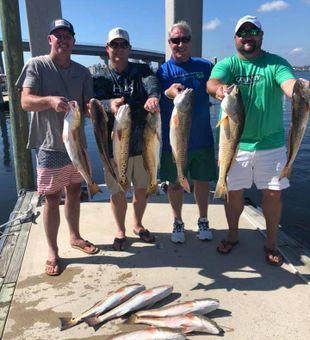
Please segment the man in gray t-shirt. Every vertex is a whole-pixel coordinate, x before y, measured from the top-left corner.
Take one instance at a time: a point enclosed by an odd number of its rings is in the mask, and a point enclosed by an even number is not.
[[[63,188],[66,196],[65,213],[69,228],[71,246],[89,254],[98,253],[98,248],[82,238],[79,232],[80,198],[80,184],[83,178],[73,165],[66,151],[62,138],[63,125],[65,113],[69,110],[69,101],[76,100],[82,112],[86,110],[86,104],[93,95],[92,78],[87,68],[71,60],[71,55],[75,40],[75,33],[72,24],[63,18],[52,21],[48,38],[50,49],[50,54],[32,58],[24,67],[16,83],[21,91],[21,105],[24,110],[33,112],[30,127],[28,147],[37,150],[37,189],[39,193],[45,195],[44,216],[44,224],[48,246],[47,260],[45,266],[46,275],[57,275],[61,272],[58,253],[57,238],[60,221],[59,206],[61,195]],[[85,136],[82,128],[82,139],[85,144]]]

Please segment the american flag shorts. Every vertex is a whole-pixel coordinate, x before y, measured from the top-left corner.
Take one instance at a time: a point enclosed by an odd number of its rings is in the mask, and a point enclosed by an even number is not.
[[[71,184],[81,183],[83,181],[83,177],[81,175],[73,165],[67,153],[63,152],[46,150],[39,149],[36,154],[37,156],[37,189],[38,193],[46,195],[54,194],[61,191],[65,187]]]

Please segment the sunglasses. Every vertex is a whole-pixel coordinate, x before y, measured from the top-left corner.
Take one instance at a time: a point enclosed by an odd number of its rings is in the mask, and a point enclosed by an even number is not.
[[[248,35],[253,36],[258,36],[261,31],[260,29],[248,29],[250,30],[246,30],[238,31],[236,34],[238,37],[243,38],[247,37]]]
[[[179,45],[181,42],[185,44],[190,42],[191,41],[191,37],[189,36],[186,36],[182,37],[170,38],[170,42],[172,42],[174,44]]]
[[[113,41],[109,43],[108,42],[108,46],[112,48],[113,49],[122,48],[120,49],[125,49],[129,48],[130,44],[126,41],[122,42],[117,42]]]

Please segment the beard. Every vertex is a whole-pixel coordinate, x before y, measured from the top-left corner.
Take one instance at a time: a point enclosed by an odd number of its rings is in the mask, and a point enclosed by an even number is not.
[[[256,52],[260,50],[262,42],[261,41],[257,41],[253,39],[249,39],[242,43],[239,43],[236,47],[239,53],[245,55],[251,55]]]

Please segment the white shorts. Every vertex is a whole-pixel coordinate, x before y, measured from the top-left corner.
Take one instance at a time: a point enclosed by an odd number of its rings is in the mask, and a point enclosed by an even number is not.
[[[259,190],[265,189],[276,190],[282,190],[287,188],[290,186],[289,181],[286,177],[279,180],[281,172],[285,165],[287,160],[285,147],[275,148],[277,149],[253,151],[239,151],[235,160],[232,164],[227,176],[228,191],[234,190],[247,189],[251,188],[253,182]]]

